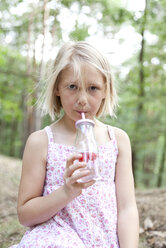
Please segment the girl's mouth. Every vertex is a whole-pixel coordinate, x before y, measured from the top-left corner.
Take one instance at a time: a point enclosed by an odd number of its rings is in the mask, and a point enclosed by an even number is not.
[[[82,111],[76,111],[80,114],[82,113],[86,114],[88,112]]]

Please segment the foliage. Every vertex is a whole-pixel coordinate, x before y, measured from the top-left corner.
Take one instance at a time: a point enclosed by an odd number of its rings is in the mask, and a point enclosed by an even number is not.
[[[115,78],[118,83],[120,100],[117,112],[117,119],[112,119],[108,116],[104,122],[120,127],[125,130],[130,136],[133,152],[133,165],[135,180],[137,187],[152,187],[165,185],[164,170],[165,172],[165,155],[166,123],[165,108],[166,100],[165,96],[166,88],[166,46],[165,42],[166,38],[165,28],[166,16],[166,4],[164,0],[145,0],[146,5],[144,10],[140,11],[129,11],[123,3],[123,1],[107,0],[79,0],[75,1],[71,0],[54,1],[50,0],[46,1],[35,1],[32,3],[17,0],[11,1],[2,0],[0,3],[0,38],[1,42],[0,53],[0,152],[9,155],[20,157],[27,137],[32,131],[36,130],[40,126],[47,125],[52,121],[46,116],[41,123],[37,110],[33,106],[39,94],[37,85],[38,81],[42,81],[42,77],[47,69],[47,63],[49,59],[54,57],[55,49],[63,42],[70,39],[79,40],[86,40],[92,33],[100,36],[101,34],[106,38],[114,38],[119,31],[128,27],[132,27],[138,38],[138,42],[135,51],[125,62],[115,69]],[[64,13],[68,14],[73,21],[67,29],[62,21],[65,18]],[[118,37],[118,42],[123,45],[123,37]],[[121,73],[127,70],[129,72],[125,74]]]

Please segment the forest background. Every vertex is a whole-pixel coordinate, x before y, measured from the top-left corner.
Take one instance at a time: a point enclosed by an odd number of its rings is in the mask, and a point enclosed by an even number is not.
[[[166,32],[165,28],[166,18],[166,0],[160,0],[67,0],[0,0],[0,7],[0,190],[0,247],[5,248],[19,242],[25,230],[18,222],[16,210],[18,186],[21,172],[21,159],[26,140],[30,133],[52,123],[49,117],[41,117],[40,112],[36,107],[36,101],[49,75],[49,65],[55,57],[59,48],[66,40],[87,40],[105,53],[106,53],[112,67],[112,71],[119,96],[119,106],[117,110],[117,118],[107,117],[104,122],[124,129],[130,136],[132,148],[133,167],[136,189],[136,196],[140,217],[140,243],[139,248],[166,248],[166,215],[165,210],[166,188],[166,113],[165,109],[166,103]]]
[[[166,33],[165,29],[166,17],[166,0],[144,0],[141,8],[130,8],[129,1],[101,0],[81,0],[77,1],[71,0],[52,1],[48,0],[23,1],[19,0],[1,0],[0,5],[0,118],[0,154],[21,158],[26,140],[30,133],[52,122],[48,116],[43,119],[34,104],[39,95],[44,81],[48,76],[48,64],[55,58],[58,48],[67,40],[86,40],[99,47],[107,54],[111,64],[115,82],[117,86],[119,95],[119,107],[117,111],[117,118],[112,119],[108,117],[103,121],[124,129],[130,136],[132,147],[134,177],[137,189],[166,186],[165,164],[166,156],[166,117],[165,113],[166,99]]]

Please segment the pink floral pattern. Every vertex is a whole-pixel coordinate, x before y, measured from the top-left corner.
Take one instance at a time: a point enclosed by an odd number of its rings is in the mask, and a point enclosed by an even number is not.
[[[117,233],[117,210],[115,188],[115,169],[118,152],[116,140],[114,134],[113,127],[108,126],[109,133],[111,138],[108,143],[99,147],[100,168],[102,180],[96,183],[87,189],[83,190],[82,194],[71,202],[51,219],[44,223],[31,228],[26,232],[19,244],[12,246],[12,248],[119,248]],[[48,135],[48,146],[47,169],[43,195],[49,194],[63,184],[63,174],[64,174],[66,158],[74,152],[74,146],[68,146],[55,143],[54,142],[50,126],[45,128]]]

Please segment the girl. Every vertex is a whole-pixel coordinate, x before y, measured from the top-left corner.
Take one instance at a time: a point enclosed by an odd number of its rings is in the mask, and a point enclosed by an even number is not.
[[[45,113],[49,113],[52,118],[60,112],[63,107],[64,112],[63,117],[49,126],[30,135],[24,151],[22,173],[19,191],[18,202],[18,215],[20,223],[26,226],[30,227],[19,244],[12,247],[45,248],[132,248],[138,248],[138,215],[134,193],[134,186],[132,173],[130,141],[126,133],[120,129],[106,125],[96,119],[98,116],[109,114],[113,115],[116,104],[116,92],[111,77],[109,64],[106,58],[102,54],[89,44],[85,42],[77,42],[75,43],[67,43],[61,48],[56,58],[51,79],[43,98],[42,105]],[[82,162],[75,162],[82,156],[74,152],[74,144],[76,133],[75,122],[80,119],[82,111],[87,119],[92,119],[95,123],[95,136],[99,149],[99,155],[101,166],[101,176],[103,180],[98,182],[92,181],[84,183],[76,181],[90,173],[87,169],[79,170],[81,168],[86,168],[86,164]]]

